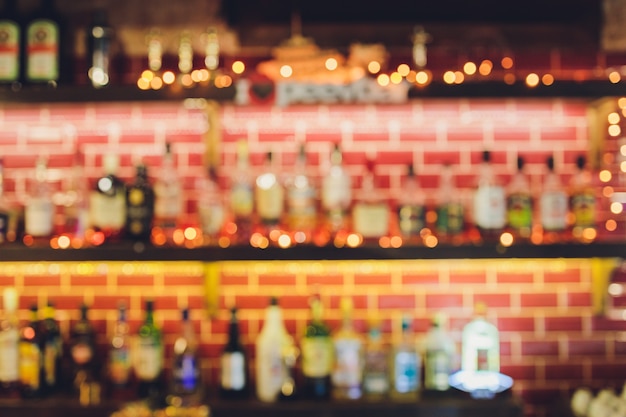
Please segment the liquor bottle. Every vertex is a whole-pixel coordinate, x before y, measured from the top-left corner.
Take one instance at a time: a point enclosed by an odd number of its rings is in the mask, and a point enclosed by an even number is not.
[[[63,341],[59,325],[55,317],[55,308],[53,303],[49,301],[47,305],[44,309],[43,319],[41,321],[41,337],[43,361],[43,384],[42,388],[46,395],[53,394],[60,390],[62,382],[61,379],[63,352]]]
[[[30,307],[30,316],[29,321],[21,330],[18,348],[19,354],[19,367],[20,393],[22,398],[27,399],[41,397],[43,392],[42,389],[43,359],[41,349],[41,337],[39,325],[38,310],[37,304]]]
[[[389,205],[381,196],[381,191],[376,187],[374,171],[375,171],[375,161],[373,157],[368,157],[366,164],[366,171],[364,175],[359,197],[354,205],[352,213],[353,230],[362,236],[364,240],[375,239],[388,235],[389,229],[390,210]]]
[[[210,245],[216,245],[223,230],[226,220],[226,204],[224,196],[217,181],[217,174],[213,168],[209,168],[206,176],[202,177],[198,179],[198,214],[200,227],[202,231],[204,239],[204,243]]]
[[[482,303],[478,303],[475,307],[474,318],[462,328],[462,343],[461,366],[462,370],[469,373],[483,371],[494,372],[496,373],[500,371],[500,357],[499,334],[497,327],[486,319],[486,305]]]
[[[233,174],[229,197],[230,209],[232,213],[234,222],[237,228],[238,243],[248,242],[251,234],[252,220],[254,205],[254,196],[249,161],[248,146],[246,140],[239,140],[237,144],[236,166]]]
[[[182,185],[177,170],[171,144],[166,143],[160,171],[154,185],[154,226],[159,228],[165,235],[168,241],[171,241],[174,231],[179,224],[183,209],[183,200]]]
[[[24,213],[25,233],[35,238],[42,238],[49,237],[53,231],[53,222],[54,208],[48,183],[47,162],[47,158],[43,156],[37,157],[34,182],[31,187],[30,194],[26,202]]]
[[[422,230],[426,227],[426,217],[425,194],[421,187],[413,165],[414,164],[407,164],[407,174],[403,181],[400,194],[398,197],[396,211],[398,228],[401,235],[410,241],[416,243]]]
[[[369,321],[368,335],[365,348],[364,361],[363,386],[363,394],[366,399],[375,400],[379,400],[385,398],[389,393],[390,387],[390,383],[389,379],[390,375],[389,368],[388,350],[382,341],[381,326],[380,320],[373,316]]]
[[[88,217],[88,212],[86,184],[83,166],[84,162],[81,153],[77,150],[75,153],[69,184],[66,191],[63,193],[62,206],[63,211],[62,216],[56,216],[59,220],[56,221],[55,229],[57,230],[57,234],[62,234],[71,238],[74,247],[80,247],[85,237],[89,222]]]
[[[321,195],[321,203],[327,223],[327,229],[333,234],[348,227],[347,220],[349,210],[352,203],[352,179],[348,172],[343,165],[343,155],[340,147],[337,142],[333,148],[330,157],[330,167],[323,177]]]
[[[85,385],[91,382],[97,376],[97,367],[96,334],[88,316],[89,307],[85,304],[81,304],[79,320],[73,325],[70,331],[69,344],[69,349],[71,364],[71,391],[78,393],[85,389]]]
[[[114,327],[113,334],[109,343],[108,374],[109,392],[109,397],[115,399],[131,399],[128,392],[131,384],[132,374],[130,330],[128,325],[126,307],[125,303],[121,302],[118,306],[117,310],[118,314]]]
[[[449,377],[453,370],[453,364],[455,349],[454,341],[446,330],[444,320],[441,315],[436,315],[432,320],[424,342],[424,389],[434,391],[445,391],[449,389]]]
[[[16,231],[17,214],[16,214],[15,210],[9,202],[5,194],[4,167],[4,160],[0,157],[0,244],[10,241],[15,239]]]
[[[569,195],[570,207],[570,211],[573,217],[572,232],[573,238],[577,240],[589,240],[589,230],[595,231],[596,225],[596,197],[595,190],[592,184],[591,173],[587,168],[587,163],[584,155],[579,155],[576,160],[576,167],[577,169],[570,182],[570,191]],[[595,237],[595,233],[590,234]]]
[[[14,287],[5,287],[3,291],[3,310],[0,319],[0,398],[11,399],[19,397],[19,352],[18,348],[19,344],[19,321],[17,316],[18,298],[18,293]]]
[[[422,363],[421,356],[418,350],[415,338],[412,329],[412,319],[407,315],[403,315],[401,322],[401,331],[400,340],[392,346],[391,361],[391,396],[396,399],[409,399],[414,400],[418,398],[422,387],[421,375]]]
[[[220,368],[219,393],[222,398],[247,398],[248,392],[247,356],[240,339],[239,321],[237,317],[237,310],[234,306],[230,311],[231,315],[229,325],[228,336],[228,340],[222,351],[220,359]]]
[[[530,238],[533,225],[533,200],[530,191],[530,185],[527,177],[523,170],[525,162],[523,156],[517,156],[517,169],[509,183],[506,192],[506,201],[507,225],[515,237],[526,240]]]
[[[435,226],[437,235],[440,240],[450,243],[461,243],[465,227],[465,208],[460,198],[460,194],[454,183],[453,170],[452,166],[448,162],[441,167],[440,183],[437,192],[436,212],[437,216]]]
[[[171,370],[172,374],[170,379],[171,385],[170,393],[174,396],[180,398],[181,403],[185,406],[193,406],[197,405],[201,402],[203,394],[202,380],[198,352],[198,342],[195,331],[189,317],[189,308],[183,308],[181,312],[181,326],[173,347],[173,362]]]
[[[19,88],[21,80],[22,51],[21,47],[23,34],[22,31],[21,20],[18,15],[17,10],[17,0],[6,0],[4,6],[0,13],[0,84],[9,84],[15,89]]]
[[[302,359],[303,388],[302,391],[303,395],[309,398],[322,399],[330,398],[331,392],[331,373],[334,360],[333,343],[330,330],[322,316],[322,303],[319,295],[315,295],[310,299],[311,315],[311,319],[307,325],[304,336],[301,341]]]
[[[53,0],[41,0],[40,5],[31,17],[26,25],[25,32],[25,81],[30,84],[48,84],[52,86],[56,86],[65,70],[60,67],[67,64],[62,58],[63,39],[61,19],[55,7]]]
[[[138,397],[153,402],[158,402],[162,401],[163,393],[162,381],[163,363],[164,359],[163,354],[163,343],[161,330],[155,325],[154,318],[154,304],[152,300],[147,300],[145,304],[145,317],[143,323],[139,326],[136,350],[133,355],[135,359],[134,366],[134,371],[138,381]]]
[[[563,186],[559,176],[555,171],[554,160],[554,156],[549,156],[546,161],[548,171],[545,178],[539,202],[540,218],[541,224],[543,231],[543,243],[553,243],[562,239],[567,228],[568,204],[568,197],[567,192]]]
[[[263,326],[255,342],[256,352],[255,370],[256,378],[256,394],[258,399],[263,402],[273,402],[277,400],[287,380],[287,376],[283,358],[283,352],[293,346],[293,341],[291,337],[287,332],[284,325],[282,311],[278,303],[277,298],[271,297],[270,303],[265,312],[265,318]]]
[[[95,230],[103,234],[103,239],[112,241],[120,239],[122,237],[126,220],[126,184],[116,175],[119,168],[119,156],[115,154],[107,154],[103,156],[103,175],[96,182],[89,196],[89,223]]]
[[[310,241],[316,225],[317,210],[316,205],[316,191],[311,179],[307,172],[307,161],[305,145],[302,143],[300,145],[293,175],[290,179],[287,188],[287,221],[289,230],[292,232],[297,243],[306,243]]]
[[[255,185],[255,200],[257,212],[260,222],[269,229],[274,228],[281,222],[284,210],[285,195],[283,185],[280,180],[279,175],[275,166],[272,152],[267,152],[263,172],[256,178]]]
[[[334,353],[334,363],[332,373],[332,395],[334,399],[359,399],[362,395],[363,362],[364,346],[363,340],[354,328],[352,315],[353,311],[352,300],[344,297],[341,301],[342,324],[339,330],[333,335]]]
[[[146,164],[141,163],[136,166],[136,175],[133,183],[128,186],[126,192],[126,215],[125,236],[131,240],[148,242],[150,239],[154,217],[155,199],[154,189],[149,181]]]
[[[99,88],[107,86],[110,82],[111,43],[112,41],[113,29],[109,24],[106,10],[102,9],[97,9],[93,11],[91,23],[87,31],[87,41],[88,77],[91,83],[94,88]]]
[[[477,187],[474,193],[473,216],[475,225],[485,240],[490,240],[499,239],[499,236],[506,224],[506,204],[504,188],[497,182],[491,162],[491,154],[489,150],[482,153],[482,162],[479,173]]]

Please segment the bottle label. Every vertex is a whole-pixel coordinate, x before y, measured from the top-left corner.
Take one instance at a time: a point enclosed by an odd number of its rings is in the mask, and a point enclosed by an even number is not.
[[[124,385],[128,383],[130,372],[131,363],[130,362],[130,357],[128,349],[122,348],[120,349],[112,349],[110,353],[110,359],[109,368],[110,378],[113,383],[117,385]]]
[[[15,22],[7,20],[0,20],[0,81],[10,82],[19,80],[19,72],[20,60],[19,56],[20,34],[19,26]]]
[[[448,388],[449,384],[449,375],[451,371],[450,356],[443,350],[438,349],[434,350],[429,350],[426,352],[425,375],[425,387],[428,389],[433,389],[444,390]]]
[[[503,188],[499,186],[481,186],[476,191],[474,198],[474,220],[477,226],[483,229],[503,229],[506,223],[506,212],[505,193]]]
[[[416,353],[408,352],[399,352],[395,355],[394,362],[394,390],[399,393],[408,393],[417,390],[419,386],[419,370],[418,357]]]
[[[324,209],[328,211],[341,210],[345,210],[351,205],[352,194],[350,177],[342,171],[340,172],[331,173],[324,178],[322,189],[322,205]]]
[[[30,24],[27,30],[27,79],[34,81],[42,81],[57,80],[59,77],[59,29],[56,23],[50,20],[44,19],[34,21]]]
[[[156,200],[155,201],[155,216],[161,219],[176,219],[182,214],[182,205],[183,199],[181,190],[179,185],[176,181],[172,183],[157,183],[155,187]]]
[[[198,388],[199,382],[199,377],[200,373],[198,367],[197,359],[191,354],[184,354],[177,358],[175,368],[173,371],[174,380],[178,386],[187,392],[193,392]]]
[[[98,228],[119,230],[123,228],[126,220],[126,207],[125,194],[118,192],[111,196],[98,192],[92,192],[90,196],[90,220],[92,225]]]
[[[519,193],[510,195],[507,200],[507,214],[509,226],[516,230],[525,229],[530,229],[532,226],[532,216],[533,212],[531,195]]]
[[[74,362],[79,365],[84,365],[88,363],[92,359],[93,355],[93,349],[88,343],[80,342],[71,347],[71,356]]]
[[[595,207],[596,203],[595,196],[590,192],[583,192],[572,196],[571,202],[572,212],[574,215],[574,227],[595,227]]]
[[[293,229],[313,228],[316,215],[316,208],[314,199],[315,195],[314,189],[308,186],[302,187],[290,187],[287,198],[289,219],[290,224]],[[298,182],[298,177],[294,181]]]
[[[277,182],[274,185],[268,188],[257,188],[256,199],[257,197],[257,210],[259,215],[263,220],[272,222],[280,220],[280,218],[283,212],[284,198],[284,190]]]
[[[18,380],[19,376],[19,353],[18,348],[19,338],[18,329],[10,328],[0,332],[0,382],[13,382]]]
[[[340,388],[347,388],[359,386],[362,378],[362,343],[358,340],[337,340],[335,343],[335,363],[332,378],[333,385]]]
[[[162,370],[163,360],[162,349],[160,345],[156,345],[150,340],[140,340],[139,343],[137,355],[137,363],[135,371],[140,380],[153,380],[157,378]]]
[[[235,217],[242,218],[251,216],[253,211],[253,194],[252,189],[247,183],[237,183],[232,187],[230,198],[231,209]]]
[[[53,205],[51,201],[43,198],[32,198],[25,207],[24,218],[25,232],[30,235],[38,237],[43,237],[51,235],[53,230]]]
[[[267,345],[268,340],[266,340],[256,346],[259,353],[256,363],[257,367],[257,381],[256,386],[258,395],[261,400],[266,401],[274,400],[280,391],[286,377],[286,369],[283,362],[281,354],[281,345],[272,340],[269,342],[273,345]]]
[[[567,195],[563,192],[555,191],[553,192],[547,192],[542,195],[540,201],[540,213],[541,223],[544,229],[547,230],[557,231],[566,229],[567,225],[567,216],[568,206]]]
[[[20,381],[23,385],[32,389],[38,389],[40,386],[40,372],[42,360],[41,350],[36,344],[27,342],[21,342],[19,345],[19,377]]]
[[[437,207],[437,216],[436,227],[439,232],[446,234],[453,235],[461,233],[464,228],[464,206],[460,203],[451,203],[453,202]]]
[[[403,205],[398,208],[397,214],[398,218],[398,224],[401,234],[409,236],[417,236],[425,226],[425,215],[426,211],[424,206],[418,205]]]
[[[245,360],[244,355],[240,352],[233,352],[229,353],[224,353],[221,358],[221,387],[228,390],[240,390],[244,388],[245,384]]]
[[[374,204],[359,203],[355,205],[353,212],[353,224],[354,230],[365,238],[377,238],[388,234],[389,224],[389,207],[384,203]]]
[[[329,376],[332,370],[333,356],[333,348],[331,339],[328,337],[307,337],[302,340],[302,369],[304,376],[313,378]]]

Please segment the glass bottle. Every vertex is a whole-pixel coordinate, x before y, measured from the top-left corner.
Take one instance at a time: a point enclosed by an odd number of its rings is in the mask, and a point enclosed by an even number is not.
[[[307,398],[324,399],[329,398],[331,394],[331,373],[334,360],[333,343],[330,330],[322,316],[322,304],[319,294],[312,297],[310,301],[311,313],[311,321],[307,324],[304,336],[301,341],[302,358],[303,387],[302,392]]]
[[[285,201],[283,184],[281,183],[277,169],[274,165],[274,158],[272,152],[266,152],[265,166],[261,174],[256,178],[255,185],[255,200],[258,216],[261,224],[270,229],[277,227],[281,222],[284,210],[284,203]]]
[[[183,196],[181,180],[178,174],[172,149],[171,143],[166,143],[160,171],[154,185],[154,226],[159,228],[165,235],[167,241],[172,241],[173,234],[180,221],[183,210]]]
[[[334,399],[359,399],[362,395],[363,362],[364,344],[360,335],[355,331],[353,323],[353,307],[351,298],[344,297],[341,301],[342,324],[339,330],[333,335],[334,353],[334,363],[332,373],[332,395]]]
[[[474,193],[473,215],[475,225],[485,240],[490,240],[499,239],[499,236],[506,224],[506,207],[505,190],[496,180],[491,161],[491,155],[490,151],[483,151],[478,180],[477,187]]]
[[[18,348],[19,354],[19,367],[20,393],[22,398],[27,399],[41,397],[43,384],[42,378],[43,370],[43,360],[41,348],[41,334],[39,326],[38,311],[37,305],[31,305],[29,322],[21,329]]]
[[[570,191],[569,195],[570,209],[573,218],[572,231],[572,237],[577,240],[582,240],[586,241],[595,239],[597,203],[596,198],[595,189],[592,184],[591,173],[587,166],[586,157],[583,155],[579,155],[576,160],[576,167],[577,169],[570,182]]]
[[[136,167],[136,173],[134,182],[127,187],[126,194],[126,216],[125,235],[128,239],[146,242],[150,240],[154,218],[155,198],[154,190],[149,180],[146,164],[140,163]]]
[[[234,306],[230,311],[231,315],[228,330],[228,340],[222,351],[220,359],[220,375],[219,390],[221,398],[245,398],[248,394],[247,354],[240,339],[239,321],[237,315],[237,310]]]
[[[553,243],[562,239],[567,228],[568,206],[568,197],[567,192],[563,186],[559,176],[555,171],[554,160],[554,156],[549,156],[546,161],[547,170],[540,198],[539,205],[540,214],[539,215],[543,232],[543,243]]]
[[[381,190],[376,187],[375,180],[375,159],[369,156],[366,162],[366,171],[364,175],[359,197],[355,202],[352,213],[352,223],[354,232],[360,234],[365,241],[379,238],[388,235],[389,231],[390,208],[388,203],[381,195]]]
[[[133,355],[136,359],[134,363],[134,371],[138,381],[138,397],[153,402],[161,402],[163,396],[162,377],[164,356],[163,355],[163,343],[161,330],[156,325],[154,321],[154,304],[152,300],[146,300],[145,305],[145,318],[139,328],[136,349]]]
[[[73,325],[70,331],[69,348],[72,372],[71,377],[72,390],[77,393],[84,389],[85,384],[90,383],[97,375],[96,363],[97,359],[96,342],[96,334],[88,315],[89,307],[85,304],[81,304],[79,320]]]
[[[254,195],[252,183],[252,177],[249,162],[248,146],[246,140],[239,140],[237,144],[236,166],[233,174],[229,197],[230,208],[237,231],[237,239],[238,243],[248,243],[251,234],[253,210],[254,210]]]
[[[202,381],[198,351],[198,340],[192,322],[190,321],[188,308],[183,308],[181,312],[181,326],[173,347],[173,359],[171,381],[171,394],[176,397],[180,397],[181,403],[185,406],[197,405],[202,401],[203,391]]]
[[[52,394],[58,391],[61,387],[62,382],[61,379],[63,351],[63,342],[59,325],[55,317],[55,308],[53,303],[49,301],[47,305],[44,309],[44,314],[41,323],[42,352],[43,358],[43,389],[46,394]]]
[[[255,370],[256,378],[256,394],[258,399],[263,402],[273,402],[277,400],[287,380],[286,369],[283,360],[283,353],[294,345],[291,337],[287,332],[284,325],[282,311],[278,303],[278,299],[272,296],[270,303],[265,312],[265,318],[262,329],[257,338],[255,343],[256,351]]]
[[[19,320],[17,315],[18,301],[18,293],[14,287],[5,287],[3,291],[3,306],[2,315],[0,318],[0,398],[11,399],[19,397],[19,352],[18,348],[19,344]]]
[[[454,341],[446,330],[444,320],[441,315],[436,315],[432,320],[424,342],[424,389],[434,391],[445,391],[449,389],[449,377],[453,370],[453,364],[455,349]]]
[[[19,88],[19,84],[21,80],[21,55],[22,51],[21,47],[23,32],[22,34],[21,20],[18,15],[17,10],[17,0],[8,0],[4,2],[4,7],[0,12],[0,33],[4,35],[0,37],[0,84],[10,84],[15,88]]]
[[[88,77],[91,83],[94,88],[99,88],[107,86],[110,81],[111,44],[112,40],[113,30],[108,21],[107,10],[99,8],[93,11],[91,23],[87,29]]]
[[[317,210],[316,205],[316,191],[311,179],[307,172],[307,161],[305,145],[302,143],[299,147],[298,157],[295,164],[293,176],[290,179],[287,188],[287,214],[289,231],[293,234],[294,238],[297,243],[306,243],[310,241],[316,225]]]
[[[97,179],[89,198],[89,223],[94,230],[102,234],[102,239],[113,241],[120,239],[122,237],[126,220],[126,185],[117,175],[119,168],[119,156],[115,154],[105,154],[103,157],[103,175]]]
[[[55,226],[59,233],[68,236],[72,241],[73,247],[81,247],[85,237],[89,222],[88,217],[87,193],[84,170],[84,162],[81,153],[77,150],[74,155],[73,165],[71,169],[68,187],[63,194],[62,205],[63,215],[58,217],[63,223]]]
[[[364,361],[363,386],[363,394],[366,399],[379,400],[387,397],[390,389],[390,382],[389,378],[390,374],[388,353],[388,349],[383,343],[381,331],[381,322],[377,317],[373,317],[369,321],[368,335],[365,348]]]
[[[506,192],[506,200],[507,224],[514,236],[526,240],[530,238],[533,224],[533,202],[528,179],[524,171],[524,158],[521,156],[517,156],[517,169],[509,183]]]
[[[339,143],[334,144],[330,157],[330,167],[323,177],[321,193],[321,203],[327,222],[327,228],[331,235],[335,234],[340,230],[347,229],[347,218],[350,207],[352,203],[352,179],[348,172],[343,165],[343,156]]]
[[[403,315],[401,322],[401,331],[400,340],[392,346],[391,359],[391,386],[390,392],[392,397],[396,399],[410,399],[414,400],[418,398],[421,388],[421,375],[422,363],[421,358],[412,329],[412,319],[407,315]]]
[[[400,194],[397,199],[397,206],[396,211],[397,219],[397,223],[400,234],[411,242],[416,243],[420,237],[420,233],[426,226],[426,216],[425,193],[421,187],[417,176],[413,164],[407,164],[407,174],[403,181]]]
[[[62,64],[61,54],[63,46],[61,41],[63,40],[61,19],[57,11],[53,0],[41,0],[40,5],[31,17],[26,25],[25,32],[25,81],[30,84],[48,84],[55,86],[59,81],[63,72],[61,68]]]
[[[2,244],[15,239],[16,219],[17,215],[8,200],[5,193],[4,159],[0,158],[0,244]]]
[[[113,333],[109,343],[108,372],[109,396],[114,399],[129,399],[127,391],[131,383],[131,375],[132,369],[130,345],[130,331],[127,319],[126,303],[120,302],[117,309],[117,319],[114,325]]]
[[[482,303],[478,303],[475,307],[474,318],[462,328],[462,344],[461,367],[463,371],[470,373],[480,371],[499,372],[500,368],[499,333],[497,327],[486,319],[486,305]]]
[[[33,182],[30,194],[25,206],[24,215],[24,219],[25,233],[35,238],[45,238],[50,236],[53,231],[53,225],[54,207],[51,197],[51,193],[48,182],[47,163],[47,158],[44,156],[39,156],[36,163],[34,183]]]
[[[450,243],[462,243],[463,235],[465,228],[465,208],[460,197],[459,190],[455,187],[453,169],[451,164],[445,163],[441,168],[440,183],[437,191],[436,204],[436,211],[437,217],[435,225],[437,235],[440,241]]]
[[[209,168],[206,176],[198,179],[198,188],[199,192],[198,199],[198,212],[199,222],[203,235],[205,244],[212,245],[217,245],[220,236],[224,228],[226,221],[226,205],[224,196],[217,181],[217,174],[213,168]]]

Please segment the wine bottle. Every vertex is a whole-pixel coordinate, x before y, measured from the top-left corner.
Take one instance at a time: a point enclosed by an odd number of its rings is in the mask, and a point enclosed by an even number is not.
[[[3,310],[0,319],[0,398],[9,399],[19,398],[19,352],[18,348],[19,344],[19,322],[17,314],[18,300],[18,293],[14,287],[5,287],[3,291]]]
[[[17,0],[6,0],[4,6],[0,13],[0,84],[6,84],[11,85],[13,89],[19,89],[21,80],[22,52],[21,45],[23,35],[21,21],[17,12]]]
[[[295,165],[294,172],[287,185],[287,221],[289,230],[293,235],[296,243],[306,243],[311,240],[316,224],[317,209],[316,206],[316,191],[311,179],[308,174],[307,169],[307,161],[305,145],[300,143],[297,159]]]
[[[189,308],[183,308],[181,312],[181,326],[173,347],[173,359],[171,381],[171,395],[179,398],[182,405],[187,406],[194,406],[201,403],[203,395],[203,389],[198,351],[198,342],[195,331],[189,317]]]
[[[42,155],[37,158],[34,178],[28,198],[25,205],[24,218],[25,233],[34,238],[47,238],[53,233],[53,222],[54,208],[51,196],[51,193],[48,182],[47,158]]]
[[[387,397],[390,389],[390,378],[388,351],[382,340],[381,327],[380,320],[376,317],[372,317],[369,322],[368,336],[365,349],[364,360],[363,387],[363,394],[366,399],[375,400],[379,400]]]
[[[137,345],[136,350],[133,355],[136,359],[134,363],[134,371],[138,381],[138,397],[156,403],[162,402],[163,398],[162,373],[163,373],[163,343],[161,330],[156,325],[154,321],[154,304],[152,300],[145,301],[145,318],[138,331]]]
[[[453,168],[449,163],[445,163],[441,168],[440,182],[437,192],[436,212],[437,216],[435,226],[438,239],[447,243],[461,243],[465,226],[465,208],[460,198],[460,194],[455,185],[453,174]]]
[[[126,215],[125,236],[131,240],[147,242],[150,239],[154,217],[154,213],[155,197],[153,188],[148,178],[147,168],[145,164],[141,163],[136,166],[136,174],[134,182],[127,187],[126,198]]]
[[[482,303],[478,303],[475,307],[474,318],[462,328],[462,347],[461,366],[462,370],[469,373],[482,371],[495,372],[500,372],[500,356],[499,333],[497,327],[486,318],[486,305]]]
[[[424,389],[434,391],[445,391],[449,389],[449,377],[453,370],[453,363],[455,351],[454,341],[446,330],[444,320],[441,315],[436,315],[432,320],[424,342]]]
[[[115,154],[105,154],[103,157],[103,175],[97,179],[89,197],[89,221],[91,226],[102,235],[102,240],[106,240],[113,241],[118,240],[122,237],[126,220],[126,184],[116,175],[119,168],[119,156]],[[103,243],[99,241],[96,243]]]
[[[549,156],[546,161],[547,170],[540,198],[539,205],[541,226],[543,230],[543,243],[554,243],[563,239],[567,228],[568,206],[568,197],[567,192],[563,186],[559,176],[555,171],[554,156]]]
[[[183,209],[183,197],[181,181],[176,168],[175,159],[172,148],[171,143],[166,143],[160,170],[154,186],[154,226],[159,228],[165,235],[167,241],[171,242],[173,238],[173,234],[176,228],[179,224]]]
[[[59,324],[55,318],[55,308],[53,303],[49,301],[47,305],[44,309],[44,314],[41,323],[42,352],[43,358],[43,384],[42,388],[47,395],[53,394],[59,391],[62,383],[61,379],[63,351],[63,342],[60,329]]]
[[[323,319],[322,312],[322,303],[319,295],[315,295],[310,299],[311,319],[307,325],[304,336],[301,341],[302,357],[302,371],[304,379],[302,392],[305,397],[317,399],[325,399],[330,398],[331,392],[331,378],[332,368],[334,361],[333,343],[330,330]]]
[[[38,310],[37,304],[30,307],[30,315],[29,322],[21,329],[18,349],[19,353],[19,368],[20,390],[21,397],[25,399],[37,398],[42,396],[43,392],[43,382],[42,378],[43,374],[43,357],[41,349],[41,334],[39,325]]]
[[[352,203],[352,179],[347,170],[343,164],[343,156],[339,143],[334,144],[330,157],[330,167],[323,177],[321,195],[321,203],[326,219],[326,228],[332,237],[340,230],[344,230],[348,228],[348,215],[349,209]]]
[[[506,225],[506,207],[505,190],[496,179],[491,162],[491,154],[489,150],[482,153],[482,161],[478,177],[477,187],[474,193],[473,216],[475,225],[485,240],[497,240]]]
[[[85,390],[85,385],[90,383],[97,375],[97,367],[96,334],[88,315],[89,307],[85,304],[81,304],[79,320],[75,322],[70,331],[69,345],[69,349],[71,364],[71,391],[78,393]]]
[[[91,83],[94,88],[99,88],[107,86],[110,82],[111,45],[113,30],[109,24],[106,10],[100,8],[93,11],[91,23],[87,30],[88,72],[88,77]]]
[[[390,210],[389,205],[385,199],[381,196],[381,190],[376,186],[375,177],[375,158],[369,155],[366,161],[366,169],[358,198],[354,205],[352,214],[353,230],[362,236],[364,241],[371,240],[378,242],[378,238],[388,235],[389,231]]]
[[[421,389],[421,375],[422,363],[421,358],[412,329],[412,319],[407,315],[403,315],[401,322],[401,331],[399,341],[392,346],[391,361],[391,397],[398,399],[407,399],[416,400],[419,396]]]
[[[421,187],[417,176],[413,164],[407,164],[407,174],[403,181],[400,194],[397,200],[396,217],[399,232],[407,240],[414,243],[418,242],[422,231],[426,226],[426,217],[425,194]]]
[[[334,361],[331,379],[332,379],[332,395],[334,399],[358,399],[362,397],[363,358],[364,344],[361,337],[354,328],[352,315],[353,311],[352,299],[344,297],[341,301],[342,324],[339,330],[333,335],[334,353]]]
[[[25,34],[25,81],[30,84],[47,84],[51,86],[56,86],[60,80],[62,74],[66,68],[66,63],[62,59],[63,40],[61,18],[57,11],[53,0],[42,0],[39,6],[26,25]],[[60,68],[63,63],[64,69]]]
[[[530,185],[527,177],[523,170],[525,162],[523,156],[518,156],[517,161],[517,169],[509,183],[506,192],[506,201],[507,225],[515,237],[525,240],[530,239],[533,223],[533,200],[530,191]]]
[[[127,319],[126,303],[120,302],[117,309],[118,315],[114,327],[113,334],[110,340],[109,345],[108,371],[109,397],[115,399],[128,400],[132,397],[129,394],[131,383],[132,373],[132,369],[130,345],[130,331]]]
[[[586,156],[580,154],[576,159],[576,171],[570,181],[570,190],[569,194],[570,206],[570,211],[573,217],[572,232],[572,237],[576,240],[589,241],[595,238],[597,204],[596,199],[595,189],[592,184],[591,173],[587,166]]]
[[[234,306],[231,310],[231,315],[229,325],[228,340],[222,351],[220,359],[220,375],[219,390],[221,398],[245,398],[248,394],[247,355],[240,339],[239,321],[237,315],[237,310]]]

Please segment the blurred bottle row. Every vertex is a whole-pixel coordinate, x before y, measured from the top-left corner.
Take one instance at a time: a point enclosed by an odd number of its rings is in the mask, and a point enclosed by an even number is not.
[[[450,388],[449,377],[455,371],[499,373],[500,368],[499,337],[497,328],[485,318],[485,307],[477,308],[475,317],[464,326],[459,350],[446,329],[445,322],[439,315],[433,319],[431,328],[419,336],[413,333],[414,318],[409,315],[402,316],[400,336],[390,341],[384,339],[380,319],[369,320],[366,336],[355,329],[351,298],[343,298],[341,305],[342,322],[337,329],[331,329],[325,320],[320,296],[312,296],[310,304],[311,315],[303,335],[295,337],[287,332],[277,298],[271,298],[260,333],[254,341],[254,355],[246,349],[240,329],[236,308],[232,308],[227,340],[219,355],[219,376],[214,381],[200,364],[205,358],[199,346],[199,339],[186,308],[181,311],[180,329],[171,347],[171,355],[166,354],[162,331],[155,322],[153,301],[146,302],[143,322],[135,329],[130,329],[124,305],[120,305],[113,333],[108,338],[106,353],[97,347],[97,334],[89,319],[87,306],[81,306],[81,318],[73,324],[67,337],[62,336],[53,305],[49,303],[41,315],[36,306],[31,307],[29,321],[20,323],[17,317],[17,293],[12,287],[4,290],[4,308],[0,329],[0,397],[27,399],[52,395],[69,396],[83,404],[93,404],[105,399],[129,401],[143,398],[155,406],[170,404],[193,406],[216,394],[224,398],[254,398],[266,402],[301,398],[355,400],[361,398],[377,399],[402,398],[418,400],[422,391],[446,391]],[[164,357],[172,358],[168,364]]]

